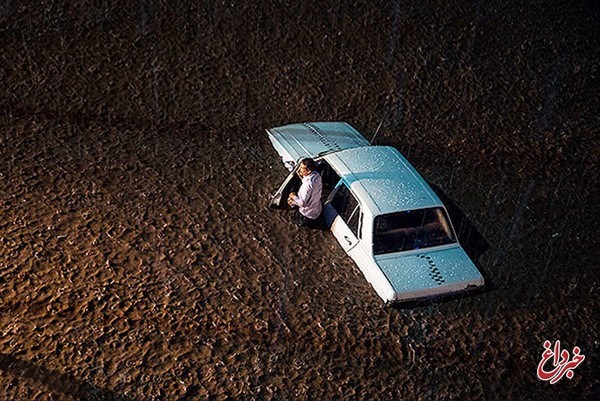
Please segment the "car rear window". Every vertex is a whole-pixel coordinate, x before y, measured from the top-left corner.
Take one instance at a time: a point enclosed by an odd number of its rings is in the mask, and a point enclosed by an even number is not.
[[[427,248],[456,242],[449,221],[443,208],[437,207],[424,209],[406,211],[376,216],[374,223],[374,232],[373,251],[375,255]]]

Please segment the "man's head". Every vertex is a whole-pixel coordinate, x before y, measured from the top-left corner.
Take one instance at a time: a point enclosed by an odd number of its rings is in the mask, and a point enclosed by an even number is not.
[[[300,162],[300,166],[298,171],[299,177],[303,177],[307,176],[316,170],[316,165],[315,161],[311,158],[305,158]]]

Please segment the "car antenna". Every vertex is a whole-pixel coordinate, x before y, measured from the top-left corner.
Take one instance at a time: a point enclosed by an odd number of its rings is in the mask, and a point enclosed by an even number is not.
[[[370,141],[371,145],[374,145],[375,143],[374,141],[383,125],[384,121],[386,120],[389,115],[391,110],[388,106],[391,96],[390,94],[386,96],[386,102],[384,108],[387,109],[373,136]]]

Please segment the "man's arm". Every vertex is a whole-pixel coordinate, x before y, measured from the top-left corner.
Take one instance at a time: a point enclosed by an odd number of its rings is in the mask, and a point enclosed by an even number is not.
[[[294,192],[290,193],[290,197],[292,204],[302,207],[305,206],[306,202],[309,200],[312,189],[312,181],[307,182],[303,182],[297,194],[293,193]]]

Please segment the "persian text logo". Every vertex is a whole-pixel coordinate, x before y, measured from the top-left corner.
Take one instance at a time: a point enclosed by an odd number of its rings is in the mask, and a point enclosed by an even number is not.
[[[542,354],[542,358],[539,364],[538,363],[537,374],[538,378],[544,381],[550,381],[551,385],[557,383],[565,374],[568,379],[572,379],[574,375],[573,371],[585,358],[585,356],[580,354],[580,348],[576,346],[573,349],[573,357],[571,360],[570,353],[566,350],[560,350],[560,340],[555,341],[554,349],[552,349],[550,341],[546,340],[544,343],[545,350]],[[551,370],[545,370],[544,366],[552,357],[552,364],[554,368]]]

